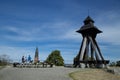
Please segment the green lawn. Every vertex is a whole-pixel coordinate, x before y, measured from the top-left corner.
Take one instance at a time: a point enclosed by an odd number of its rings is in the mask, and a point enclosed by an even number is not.
[[[0,66],[0,70],[4,68],[6,66]]]
[[[115,75],[111,73],[109,73],[101,69],[84,69],[77,71],[69,74],[71,78],[72,76],[73,80],[120,80],[120,75]]]

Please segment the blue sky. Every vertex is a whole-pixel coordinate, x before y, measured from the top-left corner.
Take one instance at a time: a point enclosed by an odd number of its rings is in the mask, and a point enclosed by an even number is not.
[[[5,54],[9,55],[12,60],[16,61],[20,61],[22,56],[27,56],[30,54],[34,59],[34,55],[36,46],[38,46],[39,50],[39,54],[40,60],[45,60],[48,55],[54,50],[60,50],[62,55],[65,60],[66,64],[68,62],[72,62],[73,58],[78,54],[81,43],[82,37],[82,36],[74,31],[78,30],[83,24],[83,20],[88,16],[88,11],[89,9],[89,14],[93,19],[95,22],[95,26],[97,26],[101,31],[102,29],[103,33],[98,35],[97,38],[98,43],[101,49],[103,55],[105,59],[116,60],[120,60],[120,35],[119,37],[120,31],[120,4],[119,6],[120,1],[118,0],[0,0],[0,55]]]

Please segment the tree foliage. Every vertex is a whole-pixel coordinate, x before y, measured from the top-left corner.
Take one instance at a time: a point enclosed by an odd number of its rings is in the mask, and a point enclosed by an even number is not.
[[[46,62],[48,63],[52,63],[56,65],[57,66],[63,66],[64,64],[64,60],[61,55],[59,50],[54,50],[56,51],[52,51],[50,55],[47,57]]]
[[[110,65],[112,68],[113,66],[116,67],[114,66],[120,67],[120,61],[115,61],[117,62],[111,62]]]
[[[111,62],[110,65],[111,67],[116,66],[116,62]]]
[[[120,61],[117,61],[116,63],[117,64],[115,65],[120,67]]]
[[[9,57],[10,56],[3,54],[5,55],[0,55],[0,66],[4,66],[8,64],[10,60]]]

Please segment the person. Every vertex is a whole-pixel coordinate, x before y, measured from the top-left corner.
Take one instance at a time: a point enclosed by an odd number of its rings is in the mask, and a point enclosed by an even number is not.
[[[26,62],[25,61],[24,56],[22,56],[22,63]]]
[[[29,64],[31,61],[31,56],[29,54],[28,59]]]
[[[27,57],[25,57],[25,63],[27,63]]]

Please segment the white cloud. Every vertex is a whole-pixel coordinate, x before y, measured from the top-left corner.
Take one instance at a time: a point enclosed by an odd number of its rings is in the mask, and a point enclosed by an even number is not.
[[[71,26],[73,25],[69,22],[57,22],[53,23],[46,23],[39,26],[32,26],[23,28],[19,27],[14,27],[10,26],[5,28],[4,30],[9,30],[7,31],[13,32],[17,34],[17,36],[8,34],[3,34],[5,38],[9,39],[7,40],[20,41],[40,41],[38,42],[45,41],[52,41],[57,40],[55,41],[62,40],[60,41],[66,40],[66,43],[68,40],[71,41],[71,44],[65,43],[62,44],[56,43],[49,44],[40,46],[40,59],[45,59],[52,50],[56,49],[60,49],[65,59],[71,59],[72,61],[73,57],[75,57],[79,50],[80,45],[79,43],[81,42],[82,38],[81,34],[80,34],[75,31],[77,30],[81,27],[79,27],[76,29],[76,26]],[[120,30],[120,23],[119,23],[120,21],[117,16],[119,15],[115,14],[111,13],[113,14],[105,14],[98,17],[96,17],[96,22],[95,26],[98,26],[99,29],[103,31],[103,33],[98,35],[97,38],[98,42],[104,43],[108,43],[114,45],[120,45],[120,36],[119,38]],[[23,55],[27,55],[26,56],[30,54],[31,55],[34,57],[34,53],[35,49],[34,47],[30,47],[26,48],[22,47],[13,47],[1,46],[0,54],[7,54],[11,56],[13,58],[21,59],[22,54]],[[104,48],[104,46],[102,46],[103,53],[107,51],[109,52],[109,48],[107,44]],[[74,43],[78,43],[78,45],[74,45]],[[69,58],[65,56],[69,56],[70,54],[70,57]],[[115,53],[114,57],[116,55]],[[81,26],[83,25],[78,25]],[[74,54],[76,55],[71,55]],[[8,46],[10,46],[9,44]],[[106,56],[106,53],[105,54]]]
[[[14,47],[4,46],[0,46],[1,51],[0,49],[0,55],[6,54],[7,55],[14,61],[19,61],[20,63],[22,56],[24,56],[28,57],[28,55],[31,55],[32,59],[34,59],[35,51],[36,48],[34,47]],[[39,50],[39,57],[41,61],[42,59],[42,61],[46,59],[46,58],[50,52],[46,51]]]
[[[120,31],[119,32],[120,28],[120,27],[115,27],[117,28],[111,27],[105,27],[107,28],[103,28],[103,33],[101,34],[99,34],[98,39],[100,42],[104,42],[105,44],[105,42],[116,45],[120,45],[120,35],[119,37]]]
[[[50,53],[54,50],[56,50],[56,49],[61,51],[61,54],[65,60],[72,60],[73,58],[74,57],[75,57],[77,53],[76,46],[74,45],[67,45],[63,44],[65,45],[61,44],[59,45],[57,44],[49,44],[45,45],[40,45],[38,46],[39,50],[39,55],[40,61],[42,61],[46,59]],[[7,55],[14,61],[21,61],[21,57],[24,56],[26,56],[31,55],[32,59],[34,59],[35,51],[36,47],[28,47],[30,46],[26,47],[22,47],[8,46],[0,46],[0,55],[6,54]],[[76,47],[72,49],[71,47]]]
[[[61,39],[60,35],[61,36],[63,36],[66,31],[67,31],[68,27],[70,27],[70,23],[66,22],[56,22],[54,23],[46,23],[39,26],[21,27],[23,28],[15,26],[10,26],[4,27],[4,31],[3,29],[4,32],[7,31],[11,32],[17,35],[6,34],[8,33],[1,34],[3,35],[5,36],[3,37],[9,40],[18,41],[37,41],[46,40],[57,39]]]
[[[100,27],[100,30],[104,31],[102,32],[104,33],[100,34],[97,36],[98,40],[100,40],[102,42],[107,42],[111,44],[118,45],[120,45],[120,35],[119,37],[120,31],[119,32],[120,28],[120,18],[118,13],[116,12],[111,11],[107,12],[103,12],[103,14],[99,15],[100,16],[96,18],[97,23],[96,27],[97,25],[99,29]]]
[[[77,29],[69,29],[68,31],[61,36],[61,38],[71,40],[78,41],[82,40],[82,35],[76,32]]]
[[[107,24],[109,25],[102,25],[104,26],[100,29],[104,32],[100,34],[98,34],[97,38],[100,42],[104,42],[109,43],[115,45],[120,45],[120,35],[119,37],[120,33],[120,30],[119,32],[120,28],[119,26],[120,24],[114,26],[111,24]]]

